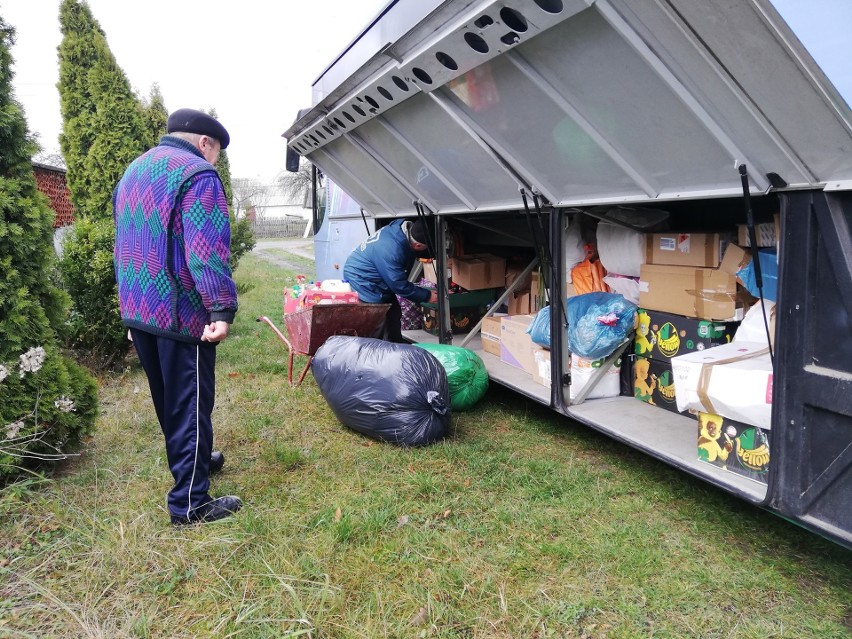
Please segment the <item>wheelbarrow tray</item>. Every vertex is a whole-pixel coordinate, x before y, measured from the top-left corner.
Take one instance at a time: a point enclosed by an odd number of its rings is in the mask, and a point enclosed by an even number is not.
[[[383,321],[391,304],[321,304],[292,313],[284,315],[284,322],[293,352],[312,356],[329,337],[336,335],[346,335],[364,337],[370,337],[376,334]]]

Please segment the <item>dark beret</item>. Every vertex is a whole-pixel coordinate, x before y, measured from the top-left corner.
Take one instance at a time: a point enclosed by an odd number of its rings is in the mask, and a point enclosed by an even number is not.
[[[219,141],[222,149],[226,149],[230,141],[230,137],[224,126],[217,120],[211,116],[199,110],[184,108],[173,112],[167,119],[167,133],[178,132],[184,132],[195,133],[212,137]]]
[[[421,244],[427,244],[428,230],[425,221],[421,218],[413,222],[410,228],[409,235],[410,239]]]

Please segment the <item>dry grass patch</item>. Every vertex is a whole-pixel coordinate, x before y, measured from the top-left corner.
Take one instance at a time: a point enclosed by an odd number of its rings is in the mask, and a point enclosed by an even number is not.
[[[851,553],[503,390],[495,388],[473,412],[455,414],[449,438],[431,447],[410,450],[374,443],[338,424],[309,375],[301,388],[287,386],[287,351],[268,328],[253,321],[258,314],[280,317],[281,289],[293,277],[248,254],[236,274],[244,291],[234,333],[219,349],[217,406],[214,415],[216,443],[227,455],[226,471],[212,480],[214,492],[241,494],[247,506],[233,518],[203,527],[169,528],[164,495],[171,486],[162,443],[141,369],[131,360],[127,373],[102,381],[99,431],[68,469],[29,491],[7,486],[0,495],[0,637],[244,637],[379,638],[383,637],[624,639],[633,637],[848,638],[852,585]]]

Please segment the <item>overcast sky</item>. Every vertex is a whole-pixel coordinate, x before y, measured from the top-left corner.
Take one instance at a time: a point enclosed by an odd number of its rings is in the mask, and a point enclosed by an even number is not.
[[[158,82],[169,111],[184,107],[215,109],[232,137],[228,153],[233,177],[256,177],[269,182],[283,168],[286,148],[281,134],[291,125],[299,109],[311,106],[311,84],[325,68],[387,4],[389,0],[146,0],[137,4],[119,0],[87,0],[94,16],[105,32],[112,53],[135,89],[147,97],[153,83]],[[0,15],[17,30],[17,45],[13,48],[16,96],[24,105],[31,130],[38,133],[45,152],[58,152],[58,136],[62,123],[59,109],[57,48],[61,39],[58,22],[59,0],[0,0]],[[852,102],[852,0],[773,0],[778,9],[848,102]]]
[[[389,1],[383,0],[146,0],[136,3],[119,0],[87,0],[93,14],[106,35],[110,49],[134,88],[147,97],[153,83],[159,83],[168,111],[184,107],[214,109],[232,137],[228,152],[232,177],[256,177],[269,181],[284,167],[286,146],[281,134],[294,122],[299,109],[311,106],[311,83]],[[57,152],[61,120],[58,91],[59,0],[0,0],[0,16],[17,30],[16,45],[13,49],[16,97],[24,105],[30,129],[37,133],[46,152]]]

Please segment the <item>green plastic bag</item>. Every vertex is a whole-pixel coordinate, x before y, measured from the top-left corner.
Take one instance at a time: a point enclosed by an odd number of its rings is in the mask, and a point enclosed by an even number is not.
[[[481,358],[471,350],[457,346],[426,343],[419,343],[415,345],[428,351],[442,364],[446,372],[449,385],[451,408],[455,411],[461,411],[471,408],[480,400],[487,390],[489,379],[485,366]]]

